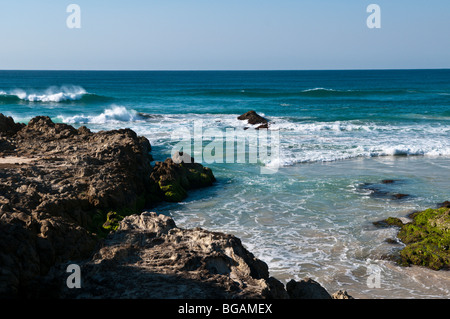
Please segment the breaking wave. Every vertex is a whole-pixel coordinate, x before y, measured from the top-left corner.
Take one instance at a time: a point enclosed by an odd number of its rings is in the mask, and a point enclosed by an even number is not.
[[[105,124],[112,123],[129,122],[144,121],[145,119],[141,114],[134,110],[129,110],[122,106],[112,106],[111,108],[103,110],[105,111],[98,115],[84,115],[84,114],[66,117],[68,116],[58,116],[63,122],[71,124]]]
[[[64,86],[60,87],[50,87],[43,91],[34,90],[12,89],[14,90],[4,91],[0,90],[0,103],[28,102],[47,103],[55,103],[79,101],[86,102],[92,102],[110,100],[111,98],[87,92],[85,89],[79,86]]]

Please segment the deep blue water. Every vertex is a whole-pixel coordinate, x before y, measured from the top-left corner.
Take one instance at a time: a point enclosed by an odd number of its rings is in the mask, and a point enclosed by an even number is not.
[[[351,120],[355,119],[366,120],[425,120],[429,117],[450,117],[450,70],[357,70],[352,71],[182,71],[129,72],[121,71],[0,71],[0,92],[4,93],[0,98],[1,111],[8,111],[14,114],[32,116],[36,109],[45,109],[52,105],[52,112],[48,110],[49,115],[83,112],[94,114],[100,113],[112,103],[142,112],[162,114],[199,113],[226,114],[242,113],[252,108],[269,116],[303,117],[308,116],[320,121]],[[73,87],[82,87],[90,95],[64,99],[62,104],[52,103],[34,103],[27,100],[30,94],[42,95],[61,92],[66,88],[70,92]],[[16,91],[26,92],[25,98],[13,98]],[[424,117],[411,118],[410,115],[427,115]],[[77,110],[69,110],[71,106]]]

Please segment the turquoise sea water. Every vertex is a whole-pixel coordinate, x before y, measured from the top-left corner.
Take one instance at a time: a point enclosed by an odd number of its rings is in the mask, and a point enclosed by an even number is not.
[[[234,234],[259,258],[269,264],[272,275],[284,281],[311,276],[331,291],[346,289],[354,297],[425,298],[450,298],[450,276],[448,272],[435,272],[415,267],[402,269],[382,257],[402,247],[383,241],[396,235],[393,229],[375,229],[371,222],[390,216],[404,217],[413,210],[431,207],[450,198],[450,70],[400,70],[354,71],[218,71],[184,72],[0,71],[0,112],[24,123],[36,115],[48,115],[55,121],[98,130],[129,127],[150,140],[156,160],[164,160],[179,141],[171,133],[181,128],[194,135],[194,126],[201,121],[203,133],[212,130],[225,133],[227,129],[244,138],[254,132],[245,122],[237,120],[238,115],[253,110],[269,119],[271,124],[268,134],[280,133],[278,168],[276,174],[261,174],[261,167],[274,165],[263,161],[236,163],[205,163],[212,168],[218,180],[214,187],[191,192],[185,203],[163,204],[154,210],[172,216],[180,227],[202,227]],[[375,274],[379,276],[379,287],[372,287],[366,283]],[[393,200],[391,194],[409,194],[401,200]],[[395,179],[393,184],[381,184],[383,179]],[[204,145],[213,141],[204,135]]]

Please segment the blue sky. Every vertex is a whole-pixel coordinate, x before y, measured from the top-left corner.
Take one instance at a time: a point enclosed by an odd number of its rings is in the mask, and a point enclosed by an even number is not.
[[[371,0],[367,1],[355,0],[338,1],[334,0],[168,0],[127,1],[111,0],[39,0],[11,0],[0,5],[0,27],[2,31],[0,51],[0,69],[37,69],[178,70],[333,69],[436,68],[450,68],[450,0]],[[81,7],[81,29],[69,29],[66,25],[66,7],[73,2]],[[369,29],[366,24],[367,14],[366,9],[370,3],[377,3],[381,9],[381,29]]]

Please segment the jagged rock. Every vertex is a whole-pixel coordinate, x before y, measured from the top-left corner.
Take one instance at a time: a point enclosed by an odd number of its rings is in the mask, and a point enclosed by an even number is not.
[[[8,117],[0,113],[0,136],[10,136],[16,134],[24,125],[25,124],[15,123],[12,117]]]
[[[344,291],[340,290],[331,295],[332,299],[355,299],[352,296],[348,295],[347,291]]]
[[[75,291],[63,286],[61,294],[62,298],[133,298],[148,299],[152,298],[165,299],[181,298],[192,299],[227,298],[286,298],[287,294],[282,283],[269,276],[268,266],[245,249],[240,240],[234,236],[216,232],[211,232],[200,228],[188,229],[178,228],[171,218],[151,212],[145,212],[141,214],[129,216],[122,220],[117,231],[109,236],[93,258],[80,264],[84,285]]]
[[[136,208],[146,203],[152,183],[150,176],[151,146],[147,139],[137,136],[132,130],[120,130],[105,132],[92,133],[86,128],[77,129],[65,124],[53,123],[49,117],[34,117],[27,125],[15,124],[13,120],[0,114],[0,128],[3,138],[0,148],[0,269],[0,297],[27,296],[38,277],[44,275],[54,264],[73,258],[80,258],[89,256],[98,241],[95,234],[98,230],[95,219],[99,211],[108,212],[110,208]],[[100,228],[104,220],[97,224]]]

